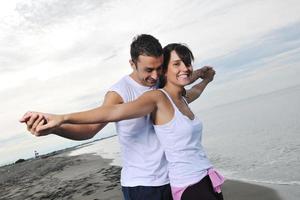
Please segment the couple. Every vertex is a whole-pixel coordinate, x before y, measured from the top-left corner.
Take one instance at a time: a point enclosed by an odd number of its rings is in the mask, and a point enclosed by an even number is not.
[[[20,121],[27,123],[27,129],[35,135],[40,136],[51,133],[74,140],[82,140],[91,138],[109,122],[115,122],[120,143],[123,166],[121,173],[121,182],[123,195],[125,200],[167,200],[171,199],[178,200],[192,200],[196,199],[213,200],[223,199],[220,187],[224,180],[212,167],[201,145],[202,123],[189,108],[188,104],[198,98],[209,82],[213,80],[215,72],[211,67],[204,67],[193,72],[192,66],[193,54],[185,45],[172,43],[163,48],[157,39],[150,35],[143,34],[134,38],[130,48],[131,58],[130,63],[133,70],[131,74],[124,77],[110,88],[106,95],[102,106],[88,111],[63,115],[57,115],[35,112],[27,112]],[[190,84],[199,78],[204,79],[200,82],[188,90],[183,87]]]

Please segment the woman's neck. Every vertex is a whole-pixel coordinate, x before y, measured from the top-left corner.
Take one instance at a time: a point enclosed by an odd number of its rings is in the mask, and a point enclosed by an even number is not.
[[[173,85],[167,83],[164,87],[163,89],[168,92],[168,93],[172,98],[177,99],[181,99],[183,95],[184,89],[185,88],[181,86],[177,86]]]

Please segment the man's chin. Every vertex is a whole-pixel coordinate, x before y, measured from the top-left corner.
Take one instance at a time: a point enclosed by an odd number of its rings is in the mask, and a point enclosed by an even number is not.
[[[158,83],[156,82],[147,82],[147,86],[152,87],[156,85]]]

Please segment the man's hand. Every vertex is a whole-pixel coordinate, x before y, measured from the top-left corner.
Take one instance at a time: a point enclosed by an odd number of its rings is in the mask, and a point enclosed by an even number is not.
[[[193,87],[186,91],[186,100],[190,103],[197,99],[202,93],[208,84],[210,82],[214,79],[215,71],[212,67],[208,66],[206,66],[194,71],[193,76],[194,77],[202,78],[203,80],[200,82],[194,85]]]
[[[208,69],[204,72],[203,76],[203,80],[205,80],[209,82],[213,81],[215,74],[215,70],[211,67],[207,68]]]
[[[32,134],[36,136],[44,136],[50,134],[56,130],[57,126],[55,127],[49,128],[45,130],[40,130],[40,126],[41,127],[47,123],[49,119],[53,118],[53,116],[52,114],[37,112],[28,111],[30,112],[26,112],[23,117],[19,120],[21,123],[25,123],[27,127],[27,130]]]
[[[205,74],[206,74],[208,70],[213,69],[213,68],[209,66],[205,66],[199,69],[194,70],[192,74],[191,83],[189,84],[193,83],[200,78],[203,79],[205,78]]]

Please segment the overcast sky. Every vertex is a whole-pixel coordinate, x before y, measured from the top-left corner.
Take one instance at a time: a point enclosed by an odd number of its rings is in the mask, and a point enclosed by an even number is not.
[[[133,37],[137,34],[144,33],[152,34],[159,39],[163,46],[172,42],[182,42],[187,44],[195,54],[195,68],[205,65],[213,65],[217,72],[216,80],[206,92],[202,106],[205,108],[292,86],[299,84],[298,78],[300,65],[300,3],[296,0],[270,0],[250,1],[228,0],[220,1],[196,0],[171,0],[161,1],[113,0],[109,1],[99,0],[12,0],[0,2],[0,99],[1,103],[0,122],[0,160],[12,160],[11,154],[26,157],[36,149],[42,153],[75,143],[53,136],[37,138],[27,133],[24,125],[18,123],[18,119],[28,110],[62,113],[76,111],[94,107],[100,104],[106,89],[124,75],[130,73],[131,69],[128,63],[129,57],[129,46]]]

